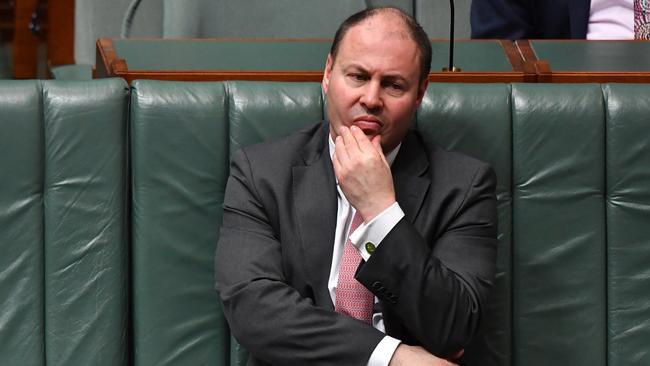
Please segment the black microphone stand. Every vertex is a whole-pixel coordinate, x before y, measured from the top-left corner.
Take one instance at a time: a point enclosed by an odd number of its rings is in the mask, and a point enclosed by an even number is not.
[[[137,10],[142,0],[132,0],[127,9],[122,23],[121,32],[121,38],[129,38],[130,33],[133,20],[135,16]]]
[[[455,12],[454,1],[450,0],[450,40],[449,59],[449,63],[448,67],[445,67],[441,70],[444,72],[459,72],[462,70],[454,66],[453,67],[454,45],[454,32],[455,16]]]

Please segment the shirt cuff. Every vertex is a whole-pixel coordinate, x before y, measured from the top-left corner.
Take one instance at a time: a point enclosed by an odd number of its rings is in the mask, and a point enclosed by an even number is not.
[[[396,349],[401,342],[401,341],[397,339],[387,335],[378,343],[370,357],[367,366],[385,366],[389,365],[391,359]]]
[[[359,251],[363,259],[367,261],[371,255],[385,237],[397,224],[405,215],[398,203],[396,202],[390,206],[374,218],[369,223],[363,223],[350,235],[349,239]],[[368,243],[372,245],[365,245]]]

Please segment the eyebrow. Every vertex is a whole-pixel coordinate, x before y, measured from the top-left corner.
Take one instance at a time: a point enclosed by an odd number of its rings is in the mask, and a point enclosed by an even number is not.
[[[342,68],[344,72],[356,71],[368,74],[370,74],[370,72],[362,66],[353,62],[352,64],[345,66]],[[382,80],[395,81],[404,82],[402,83],[408,84],[408,79],[403,76],[399,74],[388,74],[382,76]]]
[[[360,65],[353,63],[343,67],[342,70],[345,72],[353,71],[358,71],[366,73],[370,73],[365,68]]]

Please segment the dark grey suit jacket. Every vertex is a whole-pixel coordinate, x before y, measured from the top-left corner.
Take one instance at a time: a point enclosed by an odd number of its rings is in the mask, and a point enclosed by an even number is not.
[[[223,223],[216,258],[217,285],[231,329],[236,339],[251,352],[250,365],[364,365],[384,334],[367,324],[335,312],[327,287],[331,262],[337,211],[336,183],[327,144],[328,124],[321,123],[277,141],[248,147],[234,155],[225,194]],[[497,222],[494,173],[488,165],[471,158],[424,144],[416,133],[408,133],[392,166],[396,198],[406,215],[386,237],[368,261],[360,266],[355,277],[380,299],[387,333],[407,343],[421,345],[436,355],[447,356],[467,346],[476,332],[484,312],[495,271]]]

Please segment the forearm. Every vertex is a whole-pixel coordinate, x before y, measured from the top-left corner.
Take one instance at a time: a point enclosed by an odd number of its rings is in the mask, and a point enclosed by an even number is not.
[[[431,366],[454,366],[456,364],[448,360],[434,356],[421,347],[401,344],[396,350],[388,366],[410,366],[414,365]]]
[[[259,279],[241,287],[235,286],[221,291],[225,313],[234,336],[255,357],[275,365],[362,365],[366,363],[371,353],[382,338],[384,334],[365,324],[346,316],[313,305],[310,300],[303,298],[294,290],[281,282]]]
[[[229,226],[234,222],[250,220],[249,216],[243,215],[229,207],[224,212],[224,224],[222,228],[216,256],[216,273],[217,287],[223,303],[223,309],[235,338],[256,357],[271,364],[284,365],[329,365],[333,364],[348,365],[361,365],[367,362],[371,353],[384,334],[367,324],[313,304],[307,293],[302,294],[288,283],[282,268],[282,253],[279,242],[261,227],[253,228],[252,220],[243,225],[249,230]]]
[[[384,239],[381,245],[357,273],[357,279],[372,291],[381,300],[387,334],[393,335],[408,343],[420,344],[435,355],[448,357],[462,349],[472,338],[478,329],[492,284],[496,265],[496,200],[494,196],[494,177],[490,169],[479,171],[463,203],[456,209],[450,208],[456,215],[446,226],[446,231],[439,237],[432,237],[433,231],[425,229],[431,223],[421,222],[414,224],[407,218],[402,219]],[[426,239],[421,232],[428,232]]]
[[[421,239],[413,238],[418,234],[408,222],[400,222],[365,265],[357,274],[357,279],[373,291],[381,300],[387,334],[392,335],[393,323],[397,321],[401,329],[405,329],[411,339],[402,339],[408,343],[415,342],[422,345],[431,352],[440,356],[449,356],[463,348],[475,334],[481,317],[481,310],[483,306],[483,296],[478,294],[476,289],[472,289],[466,281],[437,258]],[[405,249],[390,236],[400,236],[400,241],[408,239],[409,250]]]

